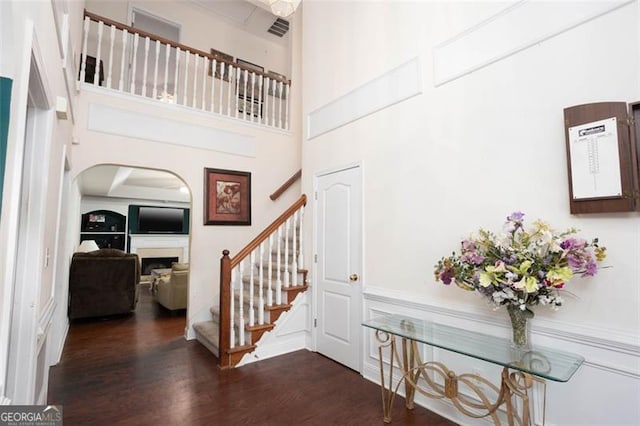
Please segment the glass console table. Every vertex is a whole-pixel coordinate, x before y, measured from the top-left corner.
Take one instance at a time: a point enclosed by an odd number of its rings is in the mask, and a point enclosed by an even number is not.
[[[508,424],[530,425],[531,421],[529,413],[529,392],[535,380],[544,383],[544,379],[566,383],[583,363],[584,358],[578,355],[540,347],[525,350],[513,348],[510,340],[478,333],[401,315],[388,315],[365,321],[361,324],[376,331],[376,338],[379,343],[379,355],[384,422],[390,423],[393,400],[401,383],[405,382],[405,406],[412,410],[416,390],[429,398],[449,398],[459,411],[471,417],[478,418],[491,416],[495,424],[501,424],[497,411],[500,406],[505,405]],[[499,387],[479,375],[466,373],[458,375],[439,362],[422,362],[418,348],[418,342],[503,366]],[[390,366],[388,387],[385,384],[383,354],[385,348],[389,348]],[[398,360],[403,376],[394,387],[393,380],[394,358]],[[402,358],[398,351],[396,337],[401,338]],[[457,391],[460,385],[467,389],[466,393]],[[492,402],[488,394],[495,395]],[[437,376],[444,385],[437,383]],[[472,398],[468,393],[475,394]]]

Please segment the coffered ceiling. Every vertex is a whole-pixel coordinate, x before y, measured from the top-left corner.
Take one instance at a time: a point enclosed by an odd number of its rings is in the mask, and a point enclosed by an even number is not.
[[[171,173],[155,170],[109,165],[99,165],[84,171],[78,178],[78,185],[82,196],[114,197],[179,202],[190,202],[190,195],[185,183],[176,176]]]

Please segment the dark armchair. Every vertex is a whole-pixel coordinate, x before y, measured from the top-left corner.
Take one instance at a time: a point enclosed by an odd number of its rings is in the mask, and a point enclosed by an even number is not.
[[[138,296],[138,284],[140,280],[140,267],[138,255],[126,253],[117,249],[102,249],[86,253],[75,253],[72,259],[69,280],[69,308],[68,313],[70,319],[105,316],[131,312],[135,309]]]

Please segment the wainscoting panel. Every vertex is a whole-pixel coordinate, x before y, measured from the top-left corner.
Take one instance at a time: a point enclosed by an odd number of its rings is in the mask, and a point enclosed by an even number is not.
[[[498,13],[455,36],[433,47],[434,85],[439,86],[510,56],[591,20],[632,2],[631,0],[616,0],[588,2],[584,1],[544,2],[529,0],[522,0],[507,7]]]
[[[554,328],[552,322],[544,319],[535,319],[532,328],[532,340],[538,345],[581,354],[587,360],[568,383],[546,382],[546,402],[543,397],[545,385],[536,384],[531,393],[531,408],[534,425],[541,425],[546,404],[546,425],[587,424],[637,424],[640,420],[640,408],[636,402],[640,393],[640,349],[637,338],[623,333],[611,333],[622,340],[607,339],[602,330],[598,330],[571,326]],[[391,313],[401,314],[508,339],[510,328],[506,313],[496,312],[495,317],[481,315],[430,305],[426,301],[416,300],[415,295],[367,286],[364,292],[364,320]],[[496,365],[453,353],[448,351],[423,345],[422,350],[423,361],[440,361],[457,374],[470,373],[479,374],[499,386],[501,367]],[[447,400],[431,399],[416,393],[416,403],[460,424],[493,424],[489,419],[473,419],[462,414]],[[380,384],[380,374],[378,358],[378,345],[373,330],[364,328],[363,377]],[[389,362],[386,350],[383,356],[387,378]],[[400,377],[399,369],[395,368],[395,384]],[[471,396],[461,387],[461,392]],[[403,396],[403,386],[399,393]]]
[[[142,114],[138,112],[95,103],[90,103],[89,108],[88,129],[104,133],[155,141],[165,143],[226,153],[249,157],[256,157],[256,143],[253,137],[209,127],[186,123],[165,118]]]
[[[311,139],[383,109],[422,93],[421,68],[419,58],[415,58],[360,86],[346,94],[308,114],[307,138]]]

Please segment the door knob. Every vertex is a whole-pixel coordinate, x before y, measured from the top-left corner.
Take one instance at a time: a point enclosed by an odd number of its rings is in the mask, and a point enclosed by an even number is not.
[[[358,280],[358,274],[354,274],[356,273],[349,275],[349,280],[353,282]]]

